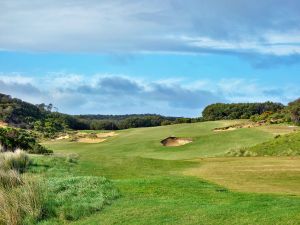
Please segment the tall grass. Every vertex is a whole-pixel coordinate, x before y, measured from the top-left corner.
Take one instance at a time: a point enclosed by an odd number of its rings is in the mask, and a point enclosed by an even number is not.
[[[20,174],[15,170],[9,170],[7,171],[0,169],[0,188],[4,188],[6,189],[16,187],[22,184],[23,184],[23,180]]]
[[[25,172],[30,164],[30,160],[27,154],[21,150],[17,150],[14,152],[6,152],[0,154],[0,224],[10,225],[33,224],[43,217],[44,217],[47,211],[46,202],[46,197],[45,192],[41,183],[32,177],[21,173]]]
[[[47,214],[47,210],[45,210],[46,197],[41,184],[36,180],[32,178],[27,177],[23,182],[23,184],[19,186],[11,188],[6,188],[0,187],[0,224],[14,225],[27,224],[33,224],[42,218]]]
[[[31,162],[26,152],[20,149],[18,149],[14,152],[5,152],[0,154],[0,168],[4,170],[12,170],[10,169],[16,170],[21,173],[25,172]]]

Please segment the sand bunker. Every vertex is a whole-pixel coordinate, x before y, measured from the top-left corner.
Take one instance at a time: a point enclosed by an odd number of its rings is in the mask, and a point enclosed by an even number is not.
[[[99,138],[80,138],[76,140],[78,141],[76,142],[85,143],[100,143],[105,141],[107,139],[101,138],[103,139]]]
[[[71,137],[68,135],[62,135],[64,136],[60,136],[55,139],[57,140],[61,140],[68,139]]]
[[[117,133],[113,132],[108,132],[106,133],[98,133],[96,134],[98,138],[105,138],[114,136],[119,135]]]
[[[93,133],[75,132],[74,133],[64,134],[56,138],[55,140],[68,140],[72,142],[89,143],[99,143],[103,142],[108,138],[118,135],[116,132],[95,133]]]
[[[8,126],[8,124],[3,121],[0,121],[0,128],[4,128]]]
[[[103,133],[91,134],[81,133],[78,135],[77,142],[86,143],[99,143],[104,142],[107,138],[112,137],[118,135],[117,133],[113,132],[105,132],[107,133]]]
[[[192,139],[190,138],[181,138],[173,137],[169,137],[161,141],[161,144],[164,146],[172,147],[177,146],[181,146],[192,142]]]

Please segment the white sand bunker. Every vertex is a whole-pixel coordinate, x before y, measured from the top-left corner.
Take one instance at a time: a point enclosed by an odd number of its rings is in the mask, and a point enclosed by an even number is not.
[[[105,133],[96,133],[98,134],[91,133],[93,134],[88,134],[80,133],[78,136],[77,142],[86,143],[100,143],[106,141],[107,138],[112,137],[118,135],[117,133],[113,132],[107,132]]]
[[[107,139],[101,138],[103,139],[99,138],[80,138],[76,140],[78,141],[76,142],[85,143],[100,143],[105,141]]]
[[[116,132],[95,133],[93,133],[75,132],[67,134],[63,134],[55,139],[56,140],[67,140],[72,142],[89,143],[100,143],[105,141],[109,138],[118,135]]]
[[[190,138],[181,138],[173,137],[169,137],[161,141],[161,144],[164,146],[173,147],[177,146],[181,146],[192,142],[192,139]]]
[[[55,139],[56,140],[60,140],[69,139],[70,137],[68,134],[66,135],[60,136]]]

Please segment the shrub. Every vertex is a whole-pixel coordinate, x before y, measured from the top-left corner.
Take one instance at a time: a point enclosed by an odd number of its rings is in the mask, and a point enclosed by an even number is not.
[[[49,154],[53,153],[53,151],[48,149],[45,147],[39,144],[35,144],[32,148],[33,149],[29,149],[28,152],[34,154]]]
[[[9,152],[1,153],[0,156],[0,165],[1,169],[6,170],[15,170],[21,173],[25,172],[31,162],[28,156],[25,151],[18,149],[14,152]]]
[[[26,151],[33,153],[41,154],[52,153],[52,151],[47,149],[39,144],[38,144],[36,139],[34,135],[26,130],[10,128],[0,128],[0,142],[1,148],[0,150],[4,152],[9,151],[14,151],[19,148],[20,148]]]

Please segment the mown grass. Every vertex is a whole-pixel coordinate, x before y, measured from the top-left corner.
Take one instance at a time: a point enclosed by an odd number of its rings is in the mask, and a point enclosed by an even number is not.
[[[183,173],[187,175],[199,177],[237,191],[265,193],[272,193],[294,195],[300,195],[300,157],[243,157],[227,157],[223,158],[204,158],[200,160],[194,160],[193,162],[198,162],[198,165],[192,168],[186,169]]]
[[[267,224],[299,224],[300,215],[299,210],[300,199],[293,197],[236,193],[217,185],[212,184],[202,180],[188,177],[156,177],[158,178],[136,179],[127,179],[115,181],[120,190],[123,195],[119,200],[110,207],[106,208],[100,213],[74,223],[75,224],[133,224],[137,225],[176,224],[240,224],[258,224],[262,225]]]
[[[210,182],[221,183],[206,177],[209,181],[189,176],[183,176],[183,172],[193,168],[205,167],[208,157],[224,155],[229,149],[250,147],[273,139],[275,133],[254,128],[215,133],[211,130],[217,127],[227,126],[238,121],[219,121],[193,124],[184,124],[161,127],[134,129],[119,131],[117,136],[112,137],[99,144],[70,143],[65,141],[51,142],[47,143],[55,153],[64,154],[77,153],[79,158],[78,163],[72,163],[70,168],[61,164],[70,163],[63,160],[47,162],[49,158],[37,157],[35,171],[51,177],[58,177],[68,173],[74,176],[104,176],[109,178],[120,191],[121,197],[111,205],[104,207],[101,212],[80,218],[73,224],[231,224],[300,224],[300,199],[296,192],[294,196],[286,195],[284,183],[293,180],[297,185],[298,177],[281,176],[269,177],[270,181],[275,180],[282,184],[281,195],[244,193],[236,192]],[[160,140],[168,136],[187,137],[193,138],[194,142],[187,145],[175,148],[167,148],[160,145]],[[227,170],[231,167],[219,167],[224,173],[228,172],[228,183],[234,183],[234,176]],[[257,186],[262,180],[254,178],[252,188]],[[269,173],[262,170],[261,176],[262,178]],[[225,158],[221,165],[233,158]],[[244,161],[240,161],[237,166],[243,166]],[[52,168],[51,164],[56,164],[56,168]],[[281,164],[277,164],[276,169],[280,168]]]

